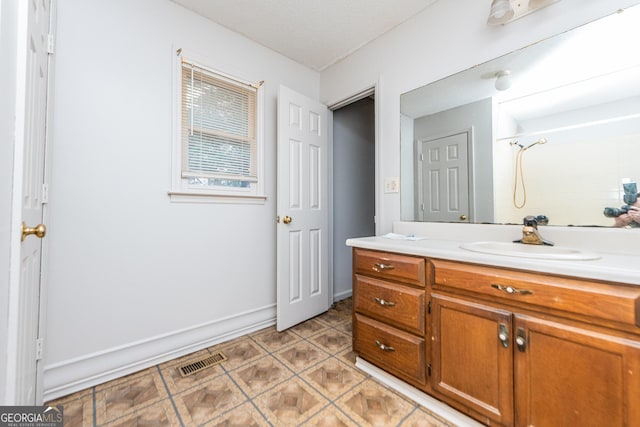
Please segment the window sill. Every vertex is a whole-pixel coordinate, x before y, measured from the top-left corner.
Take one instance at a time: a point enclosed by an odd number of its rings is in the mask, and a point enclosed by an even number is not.
[[[211,203],[234,204],[264,204],[268,198],[263,195],[238,195],[218,194],[204,193],[167,191],[171,202],[180,203]]]

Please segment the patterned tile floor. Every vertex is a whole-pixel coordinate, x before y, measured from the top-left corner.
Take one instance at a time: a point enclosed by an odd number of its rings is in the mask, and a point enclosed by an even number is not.
[[[452,427],[449,423],[383,385],[354,367],[355,358],[351,350],[351,298],[337,303],[327,312],[281,333],[271,327],[189,355],[65,397],[47,404],[64,405],[65,427],[86,426],[223,426],[227,427],[272,426],[346,427],[353,426]],[[213,353],[222,352],[228,360],[183,378],[176,367],[183,363]]]

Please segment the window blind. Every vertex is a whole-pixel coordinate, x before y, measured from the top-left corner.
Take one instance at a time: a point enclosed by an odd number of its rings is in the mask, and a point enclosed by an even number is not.
[[[257,116],[257,87],[221,75],[183,59],[182,64],[182,178],[203,178],[257,182],[257,142],[256,138]]]

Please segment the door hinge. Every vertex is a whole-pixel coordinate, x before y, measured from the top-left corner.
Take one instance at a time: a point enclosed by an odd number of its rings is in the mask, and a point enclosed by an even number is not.
[[[48,185],[49,184],[43,183],[42,188],[41,203],[44,204],[48,203]]]
[[[431,364],[427,364],[427,372],[429,377],[431,377],[432,373],[432,368]]]
[[[42,360],[43,356],[43,347],[44,345],[43,338],[38,338],[36,341],[36,360]]]
[[[424,161],[424,157],[423,153],[420,153],[419,157],[419,161]]]
[[[55,42],[54,35],[52,34],[48,34],[47,41],[47,53],[50,54],[54,54]]]

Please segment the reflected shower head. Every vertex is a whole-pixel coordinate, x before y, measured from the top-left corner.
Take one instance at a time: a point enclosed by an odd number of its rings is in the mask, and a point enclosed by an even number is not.
[[[524,150],[528,149],[538,144],[544,144],[548,142],[549,141],[545,138],[542,138],[537,141],[531,144],[524,148],[522,149]]]

